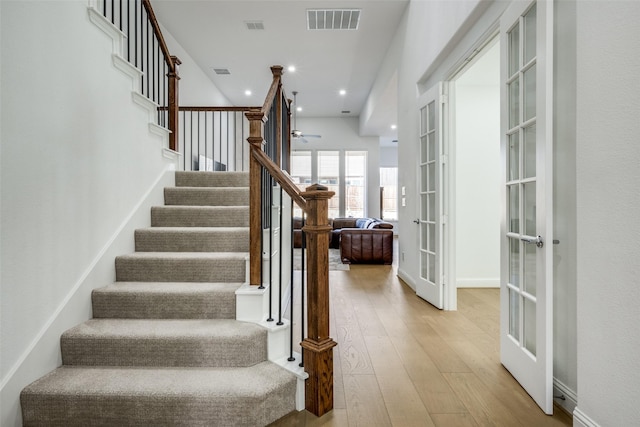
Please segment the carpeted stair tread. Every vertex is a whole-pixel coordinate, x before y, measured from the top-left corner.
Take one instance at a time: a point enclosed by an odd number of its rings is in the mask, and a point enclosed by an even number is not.
[[[151,227],[151,228],[139,229],[135,231],[135,251],[140,252],[249,252],[249,227]]]
[[[151,225],[154,227],[249,227],[249,206],[157,206],[151,208]]]
[[[245,206],[249,204],[249,187],[168,187],[164,189],[164,195],[165,205],[205,206]]]
[[[115,261],[116,267],[116,281],[131,282],[139,281],[146,282],[242,282],[246,279],[246,259],[248,254],[244,252],[191,252],[187,253],[177,252],[137,252],[132,254],[117,256]]]
[[[64,332],[61,338],[62,360],[64,365],[121,366],[170,366],[193,367],[199,366],[224,367],[251,366],[266,360],[267,356],[267,331],[259,325],[230,319],[199,319],[195,320],[175,319],[91,319]]]
[[[264,362],[250,367],[235,368],[138,368],[80,367],[61,367],[26,387],[21,394],[24,426],[152,426],[265,426],[294,410],[296,379],[292,374],[269,362]]]
[[[249,187],[249,176],[248,172],[215,172],[193,171],[177,171],[175,175],[175,183],[176,187]]]
[[[240,287],[241,283],[154,282],[153,282],[118,282],[92,291],[93,314],[94,318],[191,319],[203,319],[222,318],[235,319],[236,313],[236,298],[235,291]]]

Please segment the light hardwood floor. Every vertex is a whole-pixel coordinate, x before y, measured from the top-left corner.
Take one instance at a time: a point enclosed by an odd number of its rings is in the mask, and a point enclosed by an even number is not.
[[[350,271],[330,271],[331,313],[331,336],[339,344],[334,349],[334,410],[319,418],[305,411],[293,413],[277,422],[272,426],[447,426],[571,426],[571,418],[557,407],[554,416],[546,416],[499,362],[499,291],[495,289],[459,289],[458,294],[458,311],[446,312],[438,310],[416,296],[414,291],[396,277],[396,266],[352,265]]]

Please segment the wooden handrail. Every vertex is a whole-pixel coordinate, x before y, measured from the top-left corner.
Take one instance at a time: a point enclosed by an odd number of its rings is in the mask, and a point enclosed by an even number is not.
[[[146,10],[148,15],[148,18],[151,24],[157,39],[170,72],[177,73],[177,66],[180,64],[179,59],[176,63],[177,58],[171,55],[164,39],[154,12],[149,0],[142,0],[142,3]]]
[[[262,166],[269,172],[274,179],[303,211],[307,212],[308,208],[307,203],[300,190],[287,174],[284,173],[280,167],[276,164],[261,150],[252,150],[252,155],[258,162]]]
[[[179,109],[181,111],[215,111],[230,112],[239,111],[243,112],[246,111],[257,110],[262,107],[250,106],[180,106]]]

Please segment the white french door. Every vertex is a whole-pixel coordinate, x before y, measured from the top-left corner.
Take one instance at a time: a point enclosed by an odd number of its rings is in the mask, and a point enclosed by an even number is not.
[[[501,362],[548,415],[553,412],[552,384],[553,374],[552,340],[553,336],[552,309],[553,287],[552,240],[552,68],[552,34],[553,0],[540,0],[536,2],[512,2],[501,18],[501,152],[503,168],[503,184],[502,188],[503,216],[501,231]]]
[[[416,222],[419,229],[419,275],[416,285],[416,292],[418,296],[424,299],[439,309],[443,309],[443,214],[443,166],[441,121],[442,115],[442,84],[440,83],[426,92],[421,99],[420,118],[420,156],[418,160],[418,174],[419,178],[418,189],[418,218]]]

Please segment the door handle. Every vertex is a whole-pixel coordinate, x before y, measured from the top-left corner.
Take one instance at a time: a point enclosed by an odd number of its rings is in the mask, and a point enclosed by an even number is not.
[[[544,245],[544,243],[541,237],[542,236],[537,236],[536,238],[524,237],[521,238],[521,242],[522,241],[526,244],[535,244],[538,248],[542,248]]]
[[[420,223],[419,219],[417,219],[412,221],[415,223],[418,224]]]

